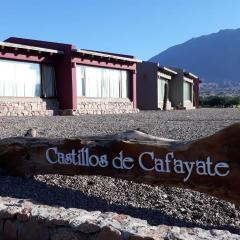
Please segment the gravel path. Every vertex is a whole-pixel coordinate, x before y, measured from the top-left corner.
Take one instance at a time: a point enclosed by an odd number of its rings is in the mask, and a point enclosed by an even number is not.
[[[240,208],[227,202],[196,192],[189,190],[165,187],[153,187],[145,185],[106,177],[89,176],[75,176],[71,177],[54,175],[39,176],[29,179],[25,179],[14,177],[4,176],[0,176],[0,195],[3,196],[32,199],[37,202],[52,205],[58,205],[66,207],[75,207],[90,210],[112,211],[127,214],[131,216],[148,220],[149,223],[153,225],[165,224],[181,226],[225,229],[240,234]],[[137,114],[94,116],[89,115],[77,117],[0,117],[0,124],[1,138],[13,136],[23,136],[26,131],[30,128],[36,127],[39,136],[56,137],[68,137],[105,134],[114,133],[131,129],[138,129],[147,132],[156,136],[184,140],[195,139],[209,135],[235,122],[240,122],[240,109],[198,109],[200,110],[163,112],[161,111],[144,111]]]

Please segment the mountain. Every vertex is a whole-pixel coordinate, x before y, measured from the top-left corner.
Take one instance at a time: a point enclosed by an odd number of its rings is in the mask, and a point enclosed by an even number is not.
[[[240,29],[233,30],[229,29],[225,30],[220,30],[219,32],[195,38],[181,44],[171,47],[150,59],[151,62],[158,62],[162,65],[183,68],[199,76],[205,84],[210,84],[218,86],[232,87],[238,85],[240,90]]]

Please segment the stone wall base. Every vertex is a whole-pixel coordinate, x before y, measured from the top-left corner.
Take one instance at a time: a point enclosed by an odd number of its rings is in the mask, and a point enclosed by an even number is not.
[[[188,110],[192,109],[196,109],[194,105],[193,107],[193,102],[188,100],[184,101],[184,108]]]
[[[169,100],[167,101],[166,110],[172,110],[173,108],[170,101]],[[161,110],[163,110],[163,103],[165,102],[161,101],[159,102],[158,103],[158,108]]]
[[[0,100],[0,116],[50,116],[57,115],[59,110],[59,105],[57,100],[55,99],[30,98],[11,98],[1,97]]]
[[[94,99],[82,98],[78,99],[77,106],[77,110],[68,109],[64,110],[60,110],[58,101],[55,99],[30,98],[14,98],[0,97],[0,116],[42,116],[65,115],[71,115],[94,114],[113,114],[136,113],[140,111],[133,107],[133,103],[128,99]]]
[[[156,226],[149,225],[146,220],[137,219],[126,215],[109,212],[101,212],[99,211],[89,212],[85,210],[72,208],[66,209],[62,207],[53,207],[34,203],[28,200],[0,197],[0,240],[135,240],[192,239],[218,240],[223,239],[239,240],[239,235],[231,233],[227,231],[214,229],[208,230],[197,228],[188,228],[184,227],[160,225]]]
[[[73,111],[73,115],[90,114],[116,114],[131,113],[135,113],[139,112],[139,110],[133,107],[133,103],[128,99],[113,99],[83,98],[78,98],[77,106],[77,110]]]

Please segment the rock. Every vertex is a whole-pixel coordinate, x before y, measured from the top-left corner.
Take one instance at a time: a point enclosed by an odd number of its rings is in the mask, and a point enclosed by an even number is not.
[[[0,239],[3,239],[4,235],[4,221],[0,220]]]
[[[26,223],[23,223],[19,225],[18,234],[18,240],[49,240],[49,232],[48,228],[38,223],[34,222],[30,222]]]
[[[14,204],[10,206],[5,205],[4,208],[1,209],[0,214],[0,218],[3,219],[11,219],[15,218],[17,214],[18,214],[21,209],[16,205],[14,207]]]
[[[52,229],[50,231],[50,239],[53,240],[89,240],[88,236],[79,232],[75,232],[68,228],[66,228],[60,227],[62,228],[58,228]]]
[[[101,231],[98,235],[96,240],[123,240],[123,237],[120,231],[116,229],[111,226],[107,226],[103,227]]]
[[[17,237],[17,228],[16,221],[6,220],[4,226],[4,232],[3,234],[4,238],[2,239],[6,240],[4,239],[9,240],[18,240]]]
[[[17,213],[17,219],[20,221],[25,222],[29,220],[33,204],[31,202],[27,201],[23,201],[22,204],[23,202],[22,207],[24,208],[21,208],[21,211]]]
[[[36,128],[32,128],[28,130],[27,131],[24,136],[27,137],[37,137],[37,132]]]
[[[165,240],[162,238],[155,239],[151,237],[147,237],[135,235],[130,235],[129,239],[127,240]]]
[[[28,211],[23,211],[17,214],[17,219],[22,222],[25,222],[29,220],[30,214]]]
[[[87,221],[81,224],[77,227],[77,230],[83,233],[89,234],[90,233],[95,233],[100,231],[100,226],[93,222]]]

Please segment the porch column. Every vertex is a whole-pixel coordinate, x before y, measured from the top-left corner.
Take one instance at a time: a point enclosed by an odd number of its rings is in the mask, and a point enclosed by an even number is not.
[[[77,109],[77,84],[76,69],[76,63],[74,62],[72,62],[72,70],[71,68],[72,74],[71,73],[72,77],[72,109],[75,110]]]
[[[136,70],[133,70],[132,73],[132,95],[133,107],[136,108],[137,108],[137,83],[136,74]]]

